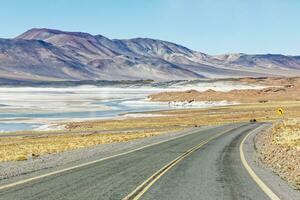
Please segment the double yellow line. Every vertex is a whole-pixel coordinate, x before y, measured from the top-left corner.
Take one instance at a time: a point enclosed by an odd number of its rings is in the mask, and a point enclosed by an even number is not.
[[[98,159],[88,162],[73,166],[62,169],[55,171],[47,173],[37,176],[21,180],[11,183],[4,185],[0,185],[0,190],[7,189],[18,186],[19,185],[25,184],[30,182],[35,181],[51,176],[59,174],[72,170],[87,166],[107,160],[121,156],[139,151],[144,149],[150,147],[164,143],[174,140],[184,137],[188,135],[194,134],[199,131],[198,130],[194,130],[189,133],[182,135],[177,136],[170,139],[168,139],[154,143],[150,144],[131,150],[121,153],[110,156],[104,158]],[[202,130],[208,130],[209,128],[207,127],[203,129]]]
[[[137,200],[141,198],[145,192],[147,192],[151,186],[167,172],[171,169],[177,164],[184,159],[207,143],[216,138],[222,136],[222,135],[240,127],[243,126],[242,124],[241,126],[232,128],[228,130],[222,132],[211,137],[206,140],[205,140],[186,151],[182,154],[163,167],[141,184],[134,190],[124,198],[122,199],[125,200]]]

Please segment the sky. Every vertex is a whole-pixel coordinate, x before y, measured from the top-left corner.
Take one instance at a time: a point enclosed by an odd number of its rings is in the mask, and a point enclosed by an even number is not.
[[[228,53],[238,53],[261,54],[267,53],[293,55],[300,55],[300,0],[294,0],[0,0],[0,38],[13,38],[31,28],[49,28],[67,31],[74,31],[87,32],[93,34],[100,34],[109,38],[126,39],[130,38],[143,37],[159,39],[174,42],[195,50],[212,55]]]

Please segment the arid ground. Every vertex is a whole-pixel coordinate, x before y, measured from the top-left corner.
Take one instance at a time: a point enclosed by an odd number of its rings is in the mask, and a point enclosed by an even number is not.
[[[274,127],[269,131],[258,136],[257,141],[257,148],[260,155],[261,161],[271,168],[283,178],[293,185],[296,188],[300,189],[300,124],[300,112],[299,108],[300,92],[300,77],[286,78],[278,78],[263,78],[259,79],[251,78],[247,78],[232,80],[240,83],[257,84],[266,86],[266,88],[260,89],[234,90],[227,92],[220,92],[212,90],[208,90],[203,92],[199,92],[195,90],[191,90],[183,92],[167,92],[151,95],[150,98],[153,101],[167,101],[171,102],[178,101],[184,101],[188,102],[195,101],[215,101],[226,100],[241,103],[240,106],[231,106],[230,109],[235,108],[238,114],[244,109],[246,115],[239,116],[234,112],[226,112],[232,114],[232,119],[247,120],[244,118],[255,118],[260,121],[271,121],[275,123]],[[276,107],[285,109],[285,115],[283,121],[276,122],[275,115]],[[226,114],[219,117],[226,121]]]
[[[234,101],[240,104],[235,105],[218,107],[203,109],[182,109],[152,112],[149,112],[154,115],[131,118],[98,120],[78,122],[70,122],[62,124],[67,129],[63,131],[26,131],[13,133],[8,137],[0,137],[0,162],[18,160],[33,159],[42,155],[103,144],[133,140],[197,126],[210,125],[239,122],[249,122],[250,118],[262,122],[276,122],[282,118],[276,114],[276,109],[280,107],[284,109],[285,113],[284,123],[276,123],[273,129],[260,135],[257,139],[257,146],[263,163],[270,167],[284,179],[288,181],[296,188],[300,188],[300,168],[299,164],[300,152],[300,83],[300,78],[272,78],[258,79],[245,78],[231,80],[240,83],[247,83],[267,86],[263,89],[251,90],[235,90],[227,92],[206,91],[202,92],[195,91],[169,92],[165,92],[149,96],[154,101],[217,101],[221,100]]]

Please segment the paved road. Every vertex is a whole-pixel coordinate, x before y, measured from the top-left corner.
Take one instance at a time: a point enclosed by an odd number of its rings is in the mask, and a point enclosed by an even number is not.
[[[164,166],[194,146],[223,132],[224,134],[210,141],[206,144],[195,150],[189,155],[163,175],[140,199],[203,199],[207,200],[212,199],[251,199],[255,200],[268,199],[253,180],[249,176],[243,167],[239,159],[238,148],[241,138],[251,130],[257,128],[261,124],[251,124],[239,125],[235,124],[217,127],[197,132],[189,135],[123,155],[72,170],[26,183],[6,189],[0,190],[0,200],[11,200],[28,199],[32,200],[39,199],[109,199],[122,199],[135,189],[139,185]],[[227,129],[230,132],[224,133]]]
[[[260,200],[269,199],[256,184],[245,169],[241,162],[239,148],[241,141],[248,132],[258,125],[250,125],[232,132],[210,142],[209,144],[195,152],[177,165],[164,176],[156,182],[156,184],[147,191],[141,199],[151,199],[178,200],[182,199],[189,200],[193,199],[197,200],[201,199],[206,200],[213,199],[218,200],[222,199],[227,200],[239,200],[243,199],[252,200]]]

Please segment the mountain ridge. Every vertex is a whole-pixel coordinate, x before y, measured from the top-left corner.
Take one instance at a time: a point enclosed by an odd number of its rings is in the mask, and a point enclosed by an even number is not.
[[[94,35],[82,32],[68,32],[59,30],[42,28],[42,29],[35,28],[27,31],[15,38],[11,39],[0,39],[0,78],[8,78],[40,80],[131,80],[150,79],[158,81],[210,78],[248,77],[271,76],[291,76],[300,74],[300,56],[287,56],[279,54],[263,54],[251,55],[240,53],[235,54],[211,55],[196,51],[190,49],[181,45],[166,41],[147,38],[119,39],[110,39],[101,35]]]

